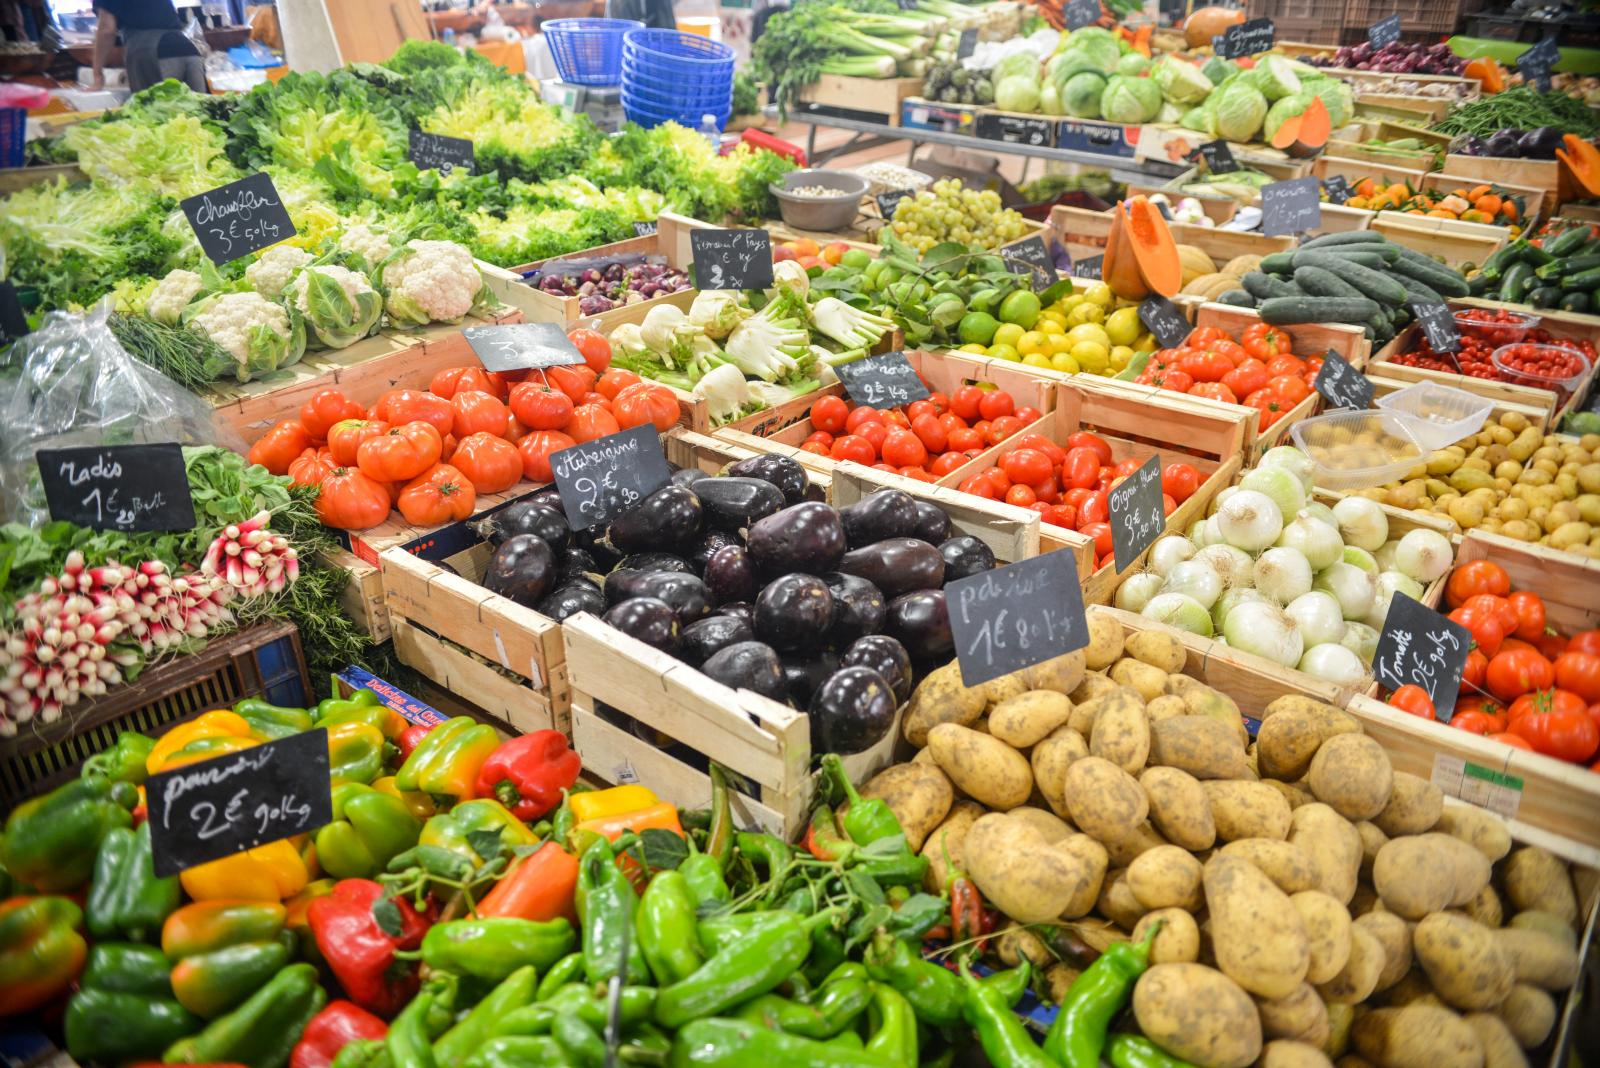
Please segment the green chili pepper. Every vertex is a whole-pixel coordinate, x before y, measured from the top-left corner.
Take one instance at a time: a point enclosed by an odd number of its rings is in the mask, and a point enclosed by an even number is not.
[[[886,934],[878,934],[864,957],[867,968],[874,979],[890,984],[910,1002],[919,1019],[931,1025],[944,1027],[953,1026],[961,1021],[964,996],[960,978],[938,964],[924,960],[907,943]]]
[[[850,840],[860,847],[877,840],[905,833],[898,820],[885,800],[875,798],[862,798],[842,766],[842,760],[838,755],[829,753],[823,757],[823,768],[842,789],[848,802],[840,811],[840,825]]]
[[[838,832],[834,808],[823,802],[812,813],[803,842],[804,848],[819,860],[848,862],[859,849],[856,845]]]
[[[621,970],[626,981],[650,982],[650,974],[637,937],[629,933],[639,900],[626,873],[616,864],[610,843],[600,837],[584,852],[580,864],[579,886],[586,884],[582,947],[586,977],[590,983],[604,983]]]
[[[1122,1034],[1111,1036],[1108,1048],[1108,1056],[1114,1068],[1196,1068],[1192,1063],[1173,1056],[1145,1037]]]
[[[581,1068],[601,1068],[606,1058],[606,1044],[591,1027],[575,1015],[561,1015],[555,1019],[552,1030],[553,1036],[570,1060]]]
[[[277,740],[312,729],[314,716],[306,709],[277,706],[259,698],[247,698],[237,703],[232,710],[250,723],[251,733],[265,741]]]
[[[993,1068],[1059,1068],[1033,1041],[1026,1028],[1012,1011],[997,988],[983,985],[971,973],[963,960],[959,977],[964,991],[963,1016],[976,1033],[983,1051]]]
[[[864,859],[851,870],[863,871],[876,881],[885,886],[894,885],[915,886],[920,885],[929,865],[929,857],[905,852],[885,857],[869,857]]]
[[[571,924],[562,916],[545,922],[512,917],[488,917],[457,920],[434,925],[427,932],[422,943],[423,960],[432,969],[473,976],[492,982],[500,982],[525,965],[546,969],[559,961],[574,945],[575,939]]]
[[[688,887],[689,894],[696,907],[710,901],[726,903],[732,899],[724,876],[725,864],[709,853],[697,850],[691,835],[687,839],[690,855],[681,862],[676,870],[684,879]]]
[[[787,843],[771,835],[757,832],[738,832],[735,836],[739,851],[757,865],[766,868],[769,878],[774,877],[789,866],[793,858],[793,850]]]
[[[581,950],[569,954],[554,964],[539,983],[534,999],[538,1003],[548,1000],[562,987],[572,982],[582,973],[584,960]]]
[[[731,809],[731,802],[725,770],[713,762],[709,772],[712,784],[711,805],[711,822],[708,830],[704,854],[714,861],[719,873],[724,873],[732,854],[735,830]]]
[[[343,1046],[330,1064],[328,1068],[390,1068],[391,1064],[385,1039],[358,1039]]]
[[[756,935],[766,928],[786,921],[786,914],[775,911],[715,915],[707,917],[699,923],[697,934],[699,946],[705,957],[713,956],[746,937]]]
[[[646,962],[659,983],[670,984],[685,979],[704,963],[695,935],[696,907],[685,878],[678,871],[664,870],[654,876],[641,898],[636,918],[637,938]]]
[[[494,1038],[483,1044],[467,1061],[464,1068],[571,1068],[573,1063],[556,1039],[545,1036],[523,1036],[519,1035]]]
[[[909,1002],[891,986],[881,983],[873,983],[870,1011],[871,1036],[867,1039],[864,1048],[906,1068],[917,1068],[919,1061],[917,1023],[915,1014]]]
[[[895,1063],[861,1049],[859,1037],[848,1031],[827,1042],[820,1042],[766,1028],[748,1021],[725,1019],[696,1019],[677,1032],[670,1063],[675,1068],[750,1068],[753,1064],[765,1068],[900,1068]],[[847,1036],[854,1037],[855,1048],[850,1047]]]
[[[439,1068],[457,1068],[465,1063],[488,1038],[496,1021],[506,1014],[527,1004],[532,998],[538,978],[537,969],[531,964],[516,969],[487,995],[460,1021],[434,1043],[433,1054]]]
[[[847,957],[842,934],[828,926],[813,932],[813,946],[811,955],[803,971],[799,975],[807,982],[814,986],[820,986],[835,969],[846,961]]]
[[[1014,1006],[1027,990],[1032,971],[1031,963],[1025,958],[1019,962],[1018,966],[1012,969],[997,971],[979,981],[997,990],[1008,1006]]]
[[[719,951],[692,975],[661,990],[655,1009],[656,1023],[674,1029],[698,1018],[713,1015],[757,995],[771,991],[806,960],[811,948],[811,931],[834,921],[837,914],[831,910],[809,918],[782,912],[768,913],[772,919],[749,936]]]
[[[415,996],[391,1022],[386,1038],[387,1052],[394,1068],[437,1068],[428,1032],[427,1018],[433,1006],[434,994],[424,991]]]
[[[803,1003],[773,994],[763,995],[741,1005],[732,1015],[736,1018],[747,1020],[812,1039],[825,1039],[837,1034],[849,1025],[867,1009],[872,1000],[872,989],[869,979],[846,977],[828,982],[818,993],[812,1003]]]
[[[778,903],[779,910],[789,911],[804,915],[810,915],[816,910],[817,904],[815,893],[809,885],[801,884]]]
[[[154,873],[150,824],[145,820],[136,831],[121,826],[106,832],[95,860],[85,911],[87,929],[98,939],[110,939],[120,934],[135,940],[154,939],[165,920],[180,904],[182,893],[177,875],[157,879]]]
[[[1150,946],[1161,925],[1157,922],[1139,943],[1119,942],[1110,946],[1072,983],[1044,1042],[1045,1052],[1063,1068],[1097,1068],[1106,1045],[1108,1028],[1112,1019],[1128,1000],[1133,984],[1148,966]]]

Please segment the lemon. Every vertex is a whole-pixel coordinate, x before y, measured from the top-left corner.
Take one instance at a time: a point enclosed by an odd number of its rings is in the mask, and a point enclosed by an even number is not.
[[[1154,351],[1158,347],[1152,333],[1146,332],[1140,334],[1138,338],[1132,343],[1132,348],[1137,352],[1143,352]]]
[[[1051,355],[1068,352],[1074,343],[1072,339],[1064,334],[1057,334],[1048,336],[1048,350]]]
[[[960,346],[958,351],[970,353],[978,355],[987,355],[987,349],[983,344],[972,343]]]
[[[1042,317],[1040,321],[1036,323],[1034,328],[1036,332],[1047,335],[1064,335],[1066,331],[1065,324],[1056,319],[1046,319]]]
[[[1104,317],[1105,310],[1102,306],[1086,301],[1073,310],[1068,317],[1068,324],[1073,327],[1087,323],[1100,323]]]
[[[1069,312],[1078,305],[1084,302],[1084,295],[1075,293],[1063,297],[1057,306],[1061,312],[1065,313]]]
[[[1051,367],[1051,358],[1040,352],[1031,352],[1022,356],[1021,363],[1027,366],[1046,368]]]
[[[1074,326],[1067,335],[1074,343],[1085,341],[1094,343],[1109,351],[1112,343],[1105,329],[1097,323],[1087,323]]]
[[[1046,335],[1036,331],[1028,331],[1022,335],[1016,345],[1017,351],[1024,356],[1045,351],[1048,342]]]
[[[1127,346],[1132,344],[1143,330],[1136,308],[1124,308],[1112,312],[1105,320],[1104,324],[1106,332],[1113,345]]]
[[[1109,352],[1106,346],[1091,341],[1078,341],[1067,354],[1074,359],[1083,370],[1098,373],[1110,367]]]
[[[1111,305],[1115,298],[1109,286],[1103,282],[1096,282],[1088,287],[1083,294],[1085,300],[1103,308]]]
[[[1020,361],[1020,354],[1012,345],[1004,344],[991,345],[988,351],[988,355],[993,358],[1016,362]]]
[[[1111,349],[1110,356],[1111,366],[1119,371],[1125,369],[1131,361],[1134,355],[1134,350],[1126,345],[1116,345]]]
[[[1049,362],[1051,367],[1056,371],[1069,374],[1078,373],[1080,369],[1076,361],[1069,354],[1061,353],[1052,356]]]
[[[1009,347],[1014,349],[1025,332],[1024,327],[1011,323],[1003,323],[996,331],[990,342],[991,350],[996,347]]]

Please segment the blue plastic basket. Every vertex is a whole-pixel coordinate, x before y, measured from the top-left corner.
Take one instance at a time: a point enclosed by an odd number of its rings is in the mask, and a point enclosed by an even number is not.
[[[0,168],[19,168],[25,164],[25,151],[27,110],[23,108],[0,108]]]
[[[683,70],[688,72],[709,67],[732,69],[736,55],[731,47],[703,36],[665,29],[639,29],[627,33],[624,42],[624,54],[670,71]]]
[[[594,18],[555,19],[542,24],[542,29],[562,80],[573,84],[595,86],[617,85],[621,79],[621,63],[624,37],[631,31],[643,29],[644,23],[634,20]]]
[[[687,104],[681,105],[661,102],[624,93],[622,103],[626,114],[642,113],[662,121],[670,119],[693,129],[698,128],[705,114],[716,116],[719,128],[725,125],[731,111],[731,101]]]
[[[623,96],[658,109],[678,112],[698,107],[710,112],[720,111],[731,105],[731,88],[684,91],[664,89],[652,83],[645,83],[635,79],[624,83]]]
[[[624,59],[622,71],[623,84],[659,92],[703,95],[708,93],[731,94],[733,80],[725,75],[667,77],[653,70],[640,68]]]

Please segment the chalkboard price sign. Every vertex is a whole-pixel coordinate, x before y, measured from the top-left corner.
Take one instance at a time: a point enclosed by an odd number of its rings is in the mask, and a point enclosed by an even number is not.
[[[913,191],[909,189],[895,189],[874,196],[881,217],[885,220],[892,220],[896,208],[901,201],[914,195]]]
[[[1271,183],[1262,188],[1262,232],[1268,236],[1296,234],[1320,226],[1321,219],[1320,182],[1315,176]]]
[[[1160,455],[1153,455],[1140,468],[1109,491],[1108,500],[1116,570],[1120,572],[1133,565],[1140,554],[1160,536],[1166,524]]]
[[[978,29],[972,28],[963,30],[958,38],[957,53],[957,59],[961,60],[970,57],[975,50],[978,34]]]
[[[1034,235],[1001,249],[1001,257],[1011,269],[1019,272],[1025,270],[1032,272],[1032,288],[1037,292],[1046,289],[1057,281],[1057,270],[1041,236]]]
[[[1325,354],[1323,364],[1316,377],[1314,387],[1332,407],[1365,410],[1370,408],[1374,392],[1374,385],[1365,375],[1358,371],[1337,353],[1330,349]]]
[[[1446,304],[1434,302],[1410,301],[1410,306],[1417,322],[1424,332],[1430,347],[1437,352],[1455,352],[1460,350],[1460,336],[1454,314]]]
[[[1367,33],[1368,40],[1374,50],[1381,49],[1390,44],[1399,41],[1402,31],[1400,14],[1395,14],[1381,20],[1369,26]]]
[[[771,288],[773,284],[771,237],[765,229],[706,229],[690,231],[691,249],[697,287],[703,290],[738,290]]]
[[[658,223],[655,221],[637,221],[632,224],[636,237],[642,237],[654,235],[658,232]]]
[[[1341,175],[1334,175],[1322,180],[1322,187],[1327,196],[1329,202],[1336,205],[1342,205],[1347,202],[1352,192],[1346,178]]]
[[[583,529],[610,521],[670,482],[670,472],[663,453],[659,435],[652,423],[646,423],[625,431],[603,437],[554,453],[551,457],[552,470],[564,510],[573,529]]]
[[[19,339],[29,332],[28,323],[20,302],[20,297],[13,283],[9,280],[0,281],[0,338],[9,339]]]
[[[945,590],[950,621],[963,685],[971,687],[1065,654],[1088,644],[1088,629],[1075,565],[1069,553],[1050,553],[953,582]]]
[[[568,338],[563,325],[555,323],[522,323],[517,324],[468,327],[461,332],[486,370],[493,372],[503,372],[563,366],[573,366],[584,362],[584,357]]]
[[[1074,260],[1071,267],[1071,274],[1075,277],[1098,280],[1102,277],[1104,255],[1097,255],[1080,260]]]
[[[409,158],[420,170],[435,169],[442,175],[448,175],[457,169],[469,175],[474,173],[474,146],[472,140],[428,133],[412,129],[409,138]]]
[[[907,405],[930,396],[929,391],[901,351],[892,351],[840,364],[834,369],[854,403],[880,409],[888,409]]]
[[[1380,683],[1392,690],[1410,684],[1421,686],[1432,700],[1439,722],[1449,722],[1458,696],[1462,673],[1472,644],[1468,629],[1399,592],[1392,596],[1373,660],[1374,674]]]
[[[93,446],[38,450],[36,460],[52,518],[99,530],[134,532],[191,530],[195,524],[195,515],[181,447],[175,443],[119,446]]]
[[[1098,21],[1101,15],[1101,5],[1099,0],[1068,0],[1063,11],[1064,21],[1068,31],[1091,25]]]
[[[1274,22],[1269,18],[1262,17],[1229,27],[1223,34],[1213,36],[1212,41],[1214,52],[1219,58],[1232,59],[1270,50],[1274,46],[1275,36]]]
[[[167,877],[191,867],[321,827],[332,821],[329,750],[326,729],[318,728],[244,750],[152,775],[145,784],[156,877]]]
[[[1166,298],[1156,295],[1145,298],[1140,304],[1138,310],[1139,318],[1152,333],[1158,345],[1163,348],[1173,348],[1179,346],[1189,335],[1191,327],[1183,311]]]
[[[1215,175],[1239,171],[1240,167],[1232,154],[1231,149],[1225,140],[1220,139],[1200,144],[1198,151],[1208,170]]]
[[[1533,83],[1541,91],[1549,91],[1551,83],[1551,72],[1555,64],[1560,61],[1560,52],[1555,37],[1544,37],[1540,42],[1524,51],[1517,59],[1517,68],[1526,80]]]
[[[1054,129],[1048,120],[985,112],[980,112],[977,117],[975,131],[978,138],[1032,146],[1049,146],[1053,143]]]
[[[224,264],[295,236],[297,232],[269,175],[257,173],[224,186],[183,200],[180,206],[207,256],[216,264]]]

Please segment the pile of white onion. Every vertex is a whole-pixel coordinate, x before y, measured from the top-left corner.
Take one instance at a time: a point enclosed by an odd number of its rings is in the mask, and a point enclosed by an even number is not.
[[[1340,685],[1358,686],[1366,679],[1393,593],[1420,599],[1427,585],[1443,576],[1452,565],[1453,549],[1444,534],[1419,528],[1391,541],[1386,516],[1374,500],[1347,497],[1331,508],[1310,499],[1313,465],[1300,450],[1285,446],[1272,449],[1237,485],[1219,492],[1210,516],[1193,524],[1185,536],[1165,535],[1152,546],[1145,571],[1125,579],[1115,596],[1115,606],[1202,636],[1219,638],[1228,645]]]

